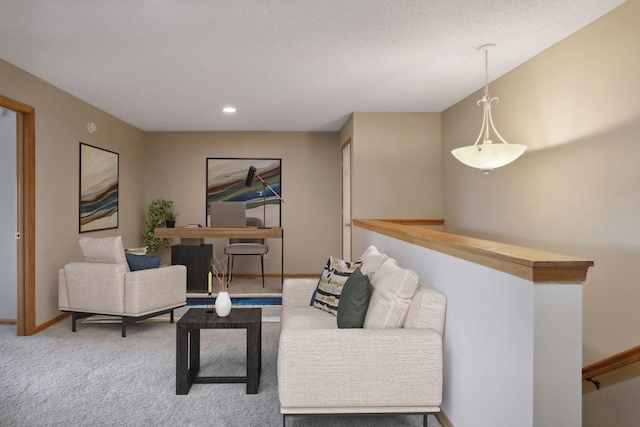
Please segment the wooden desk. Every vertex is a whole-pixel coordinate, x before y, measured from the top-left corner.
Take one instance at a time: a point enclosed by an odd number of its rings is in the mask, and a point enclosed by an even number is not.
[[[211,227],[191,228],[180,227],[170,228],[161,227],[154,230],[155,237],[160,238],[200,239],[213,238],[245,238],[282,239],[281,252],[281,280],[284,281],[284,240],[282,227],[276,227],[264,229],[253,227],[231,228],[215,228]]]
[[[283,239],[283,229],[279,227],[265,229],[261,229],[254,227],[232,228],[214,228],[210,227],[192,228],[179,227],[173,228],[166,228],[162,227],[154,230],[155,237],[160,238],[187,238],[191,239],[196,238],[259,238],[270,238]]]

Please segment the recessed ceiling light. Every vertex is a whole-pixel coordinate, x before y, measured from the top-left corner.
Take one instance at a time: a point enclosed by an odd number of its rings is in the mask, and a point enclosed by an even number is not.
[[[222,111],[226,113],[234,113],[236,112],[236,108],[232,107],[224,107]]]

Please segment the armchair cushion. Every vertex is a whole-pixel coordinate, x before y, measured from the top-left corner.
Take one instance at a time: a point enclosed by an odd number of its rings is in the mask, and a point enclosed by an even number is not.
[[[159,267],[162,257],[159,255],[152,256],[150,255],[138,255],[129,253],[125,253],[126,259],[128,264],[131,271],[136,271],[155,268]]]
[[[178,305],[184,305],[186,301],[186,267],[182,265],[172,265],[164,267],[131,272],[125,275],[125,312],[130,315],[141,315],[153,311],[167,308]]]
[[[79,242],[86,263],[122,264],[128,267],[124,249],[122,242],[121,236],[116,237],[96,238],[82,237]]]

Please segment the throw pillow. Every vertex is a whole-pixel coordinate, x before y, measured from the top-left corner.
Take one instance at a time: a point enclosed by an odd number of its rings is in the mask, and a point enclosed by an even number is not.
[[[321,275],[315,295],[313,306],[333,314],[337,316],[337,310],[342,289],[346,281],[352,273],[360,267],[361,263],[359,260],[355,262],[349,262],[330,256],[326,266]]]
[[[148,269],[158,268],[160,264],[161,260],[161,255],[154,256],[148,255],[139,255],[127,253],[125,255],[128,264],[131,271],[136,271]]]
[[[362,261],[362,266],[361,268],[362,272],[368,276],[371,281],[375,273],[384,262],[388,259],[387,255],[381,253],[375,246],[371,245],[365,251],[360,258]]]
[[[332,258],[331,256],[327,263],[322,272],[319,280],[317,285],[312,294],[310,302],[310,306],[313,306],[316,299],[316,295],[320,284],[323,280],[323,277],[325,277],[325,281],[329,280],[326,278],[330,275],[331,263]],[[361,262],[359,259],[356,263]]]
[[[365,318],[364,327],[381,329],[388,328],[401,328],[404,322],[412,299],[419,285],[419,278],[415,272],[400,267],[394,259],[390,258],[380,266],[370,283],[373,288],[369,306]]]
[[[116,237],[96,238],[84,237],[80,239],[79,243],[86,262],[94,263],[127,264],[125,253],[122,242],[121,236]]]
[[[337,312],[337,322],[338,328],[362,328],[369,303],[371,292],[369,278],[358,269],[351,274],[345,283],[343,287]]]

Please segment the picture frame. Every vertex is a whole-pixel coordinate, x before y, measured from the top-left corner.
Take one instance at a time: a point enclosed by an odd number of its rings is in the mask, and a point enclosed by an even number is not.
[[[281,192],[282,158],[206,158],[206,186],[205,215],[207,227],[211,225],[209,207],[210,203],[216,201],[244,201],[246,205],[246,211],[247,217],[265,218],[263,226],[268,227],[281,227],[281,204],[279,199]],[[256,167],[256,173],[264,179],[271,188],[266,188],[266,206],[263,183],[255,176],[250,187],[244,185],[250,166]]]
[[[81,233],[100,230],[118,228],[119,224],[119,154],[115,152],[80,142],[79,171],[79,232]]]

